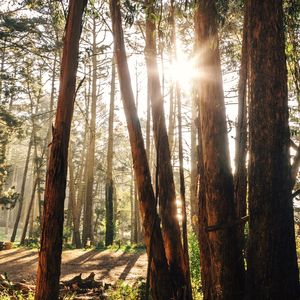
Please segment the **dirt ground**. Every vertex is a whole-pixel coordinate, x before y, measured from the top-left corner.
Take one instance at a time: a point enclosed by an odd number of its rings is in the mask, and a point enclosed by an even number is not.
[[[124,280],[129,283],[132,283],[141,277],[146,278],[147,261],[147,257],[145,253],[126,253],[120,250],[119,251],[107,250],[103,251],[89,250],[71,250],[63,251],[62,259],[61,280],[67,280],[82,272],[83,278],[92,272],[96,273],[95,280],[113,284],[118,280]],[[11,281],[19,281],[24,280],[33,283],[35,282],[38,257],[38,251],[19,248],[15,249],[0,251],[0,273],[6,272]]]

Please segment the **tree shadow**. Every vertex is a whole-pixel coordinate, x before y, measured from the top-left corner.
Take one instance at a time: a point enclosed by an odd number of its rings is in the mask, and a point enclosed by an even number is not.
[[[123,271],[122,272],[119,277],[119,280],[125,280],[130,271],[134,266],[141,255],[142,254],[139,254],[131,258],[130,259],[127,264]]]
[[[81,255],[80,256],[70,260],[65,261],[63,264],[74,265],[81,265],[88,261],[93,260],[91,259],[102,251],[96,250],[90,250],[85,253]]]
[[[102,274],[101,275],[100,280],[102,280],[109,276],[110,271],[111,271],[117,268],[125,265],[124,269],[119,276],[119,279],[125,279],[129,273],[131,269],[132,269],[139,258],[142,254],[143,253],[137,253],[129,254],[125,252],[123,252],[120,256],[116,258],[112,258],[112,257],[108,255],[107,260],[104,256],[102,259],[102,263],[100,265],[99,263],[99,268]]]
[[[23,260],[24,258],[32,256],[36,256],[38,252],[33,251],[29,253],[28,254],[28,250],[24,249],[21,251],[16,251],[12,253],[6,253],[5,255],[1,255],[0,253],[0,259],[5,259],[4,264],[9,263],[15,261]],[[22,255],[23,251],[25,253]],[[4,258],[8,257],[7,258],[7,259]],[[9,259],[10,258],[12,259]]]

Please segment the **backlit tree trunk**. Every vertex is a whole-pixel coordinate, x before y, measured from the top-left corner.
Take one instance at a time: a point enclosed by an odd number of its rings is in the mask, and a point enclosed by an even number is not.
[[[145,52],[148,80],[148,86],[152,107],[153,127],[157,153],[158,190],[160,207],[160,214],[162,221],[164,242],[166,253],[176,295],[178,298],[182,297],[187,290],[186,273],[187,267],[184,259],[180,228],[177,216],[177,212],[175,188],[172,169],[170,152],[164,114],[163,101],[156,58],[156,37],[155,33],[156,27],[153,16],[155,12],[154,9],[154,1],[147,1],[146,31],[146,43]]]
[[[177,107],[178,109],[178,143],[179,147],[178,151],[179,161],[179,166],[180,188],[180,196],[182,208],[181,210],[182,220],[182,229],[183,243],[184,257],[186,265],[186,282],[187,284],[186,299],[192,299],[192,293],[190,277],[189,258],[188,241],[187,222],[186,203],[185,182],[184,173],[183,140],[182,128],[181,105],[181,93],[178,81],[176,84]]]
[[[61,70],[59,94],[55,125],[53,131],[53,137],[47,173],[45,193],[45,203],[42,223],[41,244],[38,263],[37,282],[35,297],[36,300],[49,300],[58,299],[59,289],[59,281],[61,260],[65,194],[67,171],[68,146],[70,134],[70,129],[74,106],[74,101],[79,49],[79,41],[81,33],[82,19],[83,12],[87,2],[86,0],[70,0],[64,42]]]
[[[247,66],[247,43],[248,15],[247,4],[245,4],[245,9],[243,31],[243,36],[241,60],[238,88],[238,119],[236,131],[235,154],[235,163],[234,186],[234,194],[236,214],[239,219],[246,216],[247,208],[246,200],[247,192],[247,170],[246,166],[247,144]],[[238,242],[243,252],[244,246],[245,239],[244,234],[244,223],[242,223],[238,229]]]
[[[197,108],[196,101],[198,101],[197,94],[195,88],[193,88],[191,111],[191,141],[190,164],[191,171],[190,178],[190,195],[191,217],[191,224],[194,232],[197,234],[198,230],[198,208],[197,185],[197,144],[197,130],[196,126],[197,112]]]
[[[82,239],[83,245],[86,245],[87,239],[89,239],[93,242],[94,241],[93,226],[93,215],[94,217],[93,208],[93,197],[94,175],[95,153],[96,126],[96,112],[97,90],[97,55],[96,32],[96,20],[94,15],[93,20],[93,27],[92,34],[93,38],[92,53],[92,84],[91,107],[91,117],[89,125],[89,137],[88,142],[86,171],[87,173],[86,182],[85,205],[83,223],[83,228]]]
[[[122,97],[129,135],[133,160],[134,169],[138,190],[138,196],[143,225],[145,232],[144,237],[148,256],[152,257],[151,266],[151,286],[153,299],[159,299],[163,300],[172,299],[173,293],[170,275],[168,268],[160,227],[159,219],[156,210],[156,201],[151,183],[151,178],[141,129],[135,105],[128,65],[127,61],[122,28],[121,21],[120,3],[116,0],[111,0],[110,5],[113,29],[114,41],[114,48]]]
[[[291,197],[291,171],[289,157],[289,137],[288,114],[287,81],[282,1],[268,1],[248,0],[249,16],[249,72],[250,92],[249,115],[249,150],[250,154],[249,167],[249,242],[247,256],[247,299],[299,299],[299,282],[294,230],[293,211],[293,205]]]
[[[211,262],[210,268],[212,283],[212,299],[242,299],[244,283],[243,256],[237,244],[237,231],[238,221],[235,216],[234,201],[233,180],[230,166],[230,162],[223,90],[219,50],[217,22],[215,6],[214,1],[208,0],[198,0],[195,19],[196,25],[196,48],[198,56],[198,69],[201,75],[199,79],[198,85],[200,120],[202,148],[205,179],[205,204],[207,212],[207,228]]]

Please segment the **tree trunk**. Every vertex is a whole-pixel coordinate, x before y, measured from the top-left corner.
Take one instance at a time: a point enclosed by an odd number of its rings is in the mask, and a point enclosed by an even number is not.
[[[247,66],[247,30],[248,18],[247,5],[245,2],[245,9],[243,31],[243,36],[241,60],[238,88],[238,120],[236,130],[235,153],[235,163],[234,186],[234,194],[236,215],[239,220],[246,215],[247,211],[246,195],[247,197],[247,170],[246,166],[247,144]],[[244,227],[244,223],[242,223],[238,229],[238,241],[241,251],[244,251],[245,246]]]
[[[169,112],[168,133],[168,137],[169,147],[171,155],[171,157],[173,156],[174,140],[174,134],[176,122],[175,113],[176,115],[176,110],[175,99],[176,91],[174,79],[170,78],[170,83],[169,94],[170,92],[169,101]],[[170,33],[170,44],[171,42],[170,51],[170,58],[171,66],[174,65],[176,53],[175,49],[176,47],[176,30],[175,13],[175,9],[174,0],[171,0],[170,5],[170,15],[169,19]]]
[[[198,131],[198,163],[197,167],[198,175],[198,185],[197,190],[198,206],[198,235],[200,255],[200,267],[201,281],[203,293],[203,300],[213,300],[213,284],[211,270],[211,261],[209,245],[208,232],[206,231],[207,225],[207,212],[206,208],[205,185],[205,177],[203,155],[203,150],[201,129],[198,117],[195,122],[196,122]],[[199,103],[195,106],[199,107]]]
[[[53,137],[46,181],[44,214],[42,222],[41,245],[39,256],[36,291],[35,296],[35,300],[47,300],[58,299],[59,293],[59,282],[61,258],[64,211],[64,204],[66,184],[67,170],[68,145],[69,141],[72,116],[73,114],[77,67],[78,65],[79,41],[81,33],[82,19],[83,12],[86,5],[86,0],[71,0],[69,3],[69,9],[65,33],[62,63],[61,68],[60,86],[55,125],[53,132]]]
[[[23,176],[20,194],[19,199],[19,205],[17,214],[13,230],[12,235],[10,241],[14,243],[16,238],[18,227],[20,220],[23,207],[24,194],[25,190],[26,183],[28,170],[30,158],[30,155],[33,142],[33,138],[34,132],[32,131],[28,147],[28,149],[25,163]]]
[[[92,243],[94,242],[93,225],[93,195],[94,173],[95,151],[96,120],[96,112],[97,90],[97,60],[96,27],[96,20],[94,15],[93,20],[93,29],[92,33],[93,39],[93,46],[92,67],[92,84],[91,107],[91,117],[89,129],[89,138],[87,154],[87,168],[86,170],[87,174],[86,183],[85,206],[83,224],[84,224],[83,229],[82,237],[83,245],[86,245],[87,239],[90,239]]]
[[[269,1],[250,0],[248,4],[249,14],[249,73],[250,93],[249,116],[249,150],[250,154],[249,167],[249,240],[247,256],[247,299],[299,299],[299,284],[293,215],[293,205],[291,195],[291,171],[289,157],[289,136],[288,115],[287,76],[282,1]]]
[[[85,113],[86,117],[84,135],[82,145],[83,143],[83,147],[81,157],[81,163],[78,176],[78,180],[79,186],[76,195],[76,203],[75,208],[73,211],[73,226],[74,224],[73,233],[73,240],[77,249],[81,248],[82,244],[80,234],[80,225],[82,208],[85,196],[86,171],[87,167],[86,158],[86,149],[85,147],[89,125],[88,122],[89,106],[89,102],[90,92],[85,94],[86,104],[86,109]],[[68,163],[72,163],[71,159]]]
[[[198,70],[204,75],[199,78],[198,86],[201,134],[205,181],[205,199],[207,214],[207,225],[211,264],[212,294],[212,299],[242,299],[243,295],[244,282],[243,256],[237,244],[237,227],[238,223],[235,216],[234,201],[233,180],[231,172],[225,111],[218,40],[218,34],[216,13],[214,1],[208,0],[198,0],[198,5],[195,18],[196,24],[196,50],[202,53],[198,58]],[[217,229],[209,230],[210,227]]]
[[[150,92],[150,96],[152,107],[152,112],[154,132],[154,138],[156,143],[158,176],[158,188],[160,208],[160,214],[162,221],[164,243],[171,276],[175,290],[175,294],[177,298],[182,298],[187,289],[186,274],[187,267],[184,259],[180,228],[177,216],[177,212],[175,188],[172,169],[170,152],[164,114],[163,102],[156,59],[156,51],[155,30],[156,26],[153,20],[154,8],[154,2],[151,0],[147,2],[146,31],[146,44],[145,51],[148,79],[148,88]]]
[[[22,233],[20,241],[20,245],[24,245],[25,240],[28,226],[30,217],[31,215],[34,202],[36,191],[38,178],[36,177],[33,184],[32,192],[28,208],[26,216]]]
[[[197,94],[195,88],[193,88],[192,102],[191,113],[191,144],[190,161],[191,159],[190,166],[191,170],[190,177],[190,195],[191,217],[191,224],[194,232],[197,234],[198,230],[198,214],[197,179],[197,130],[196,126],[197,112],[197,107],[196,102],[198,101]]]
[[[71,141],[69,144],[69,155],[68,159],[69,175],[69,191],[68,208],[68,212],[66,225],[70,228],[71,228],[72,224],[72,220],[73,222],[73,234],[74,232],[74,216],[76,216],[76,207],[77,209],[76,200],[75,185],[74,172],[73,153],[73,146]],[[79,239],[80,241],[80,236]]]
[[[192,291],[190,277],[189,256],[188,243],[187,220],[186,206],[185,183],[184,173],[183,156],[183,143],[182,128],[181,105],[181,93],[178,81],[176,84],[177,107],[178,111],[178,143],[179,147],[178,151],[179,161],[179,166],[180,188],[180,194],[182,209],[181,211],[182,215],[182,225],[183,247],[184,255],[186,267],[186,277],[187,289],[185,299],[192,299]]]
[[[145,242],[151,266],[151,283],[153,300],[158,299],[165,300],[170,299],[174,296],[172,288],[170,274],[168,268],[160,227],[159,219],[156,210],[156,202],[151,183],[151,178],[141,129],[136,110],[127,60],[126,55],[123,32],[121,24],[120,2],[116,0],[110,0],[110,6],[114,39],[114,48],[117,65],[122,98],[127,123],[132,153],[134,170],[138,188],[140,208],[143,224],[145,231]]]
[[[106,246],[112,245],[114,237],[115,226],[114,221],[113,195],[114,189],[114,185],[112,173],[113,155],[113,139],[114,117],[114,109],[115,87],[115,62],[112,58],[112,65],[111,86],[110,97],[109,120],[108,137],[107,160],[106,183],[106,190],[105,195],[106,199],[105,204],[106,202],[106,220],[105,243]]]

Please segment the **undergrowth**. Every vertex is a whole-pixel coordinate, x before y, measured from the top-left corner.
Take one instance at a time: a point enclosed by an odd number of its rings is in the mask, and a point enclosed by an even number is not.
[[[146,287],[146,283],[145,279],[142,278],[138,280],[132,285],[130,285],[124,281],[120,280],[113,286],[110,287],[107,291],[107,299],[112,300],[143,300],[145,299]],[[149,298],[147,299],[151,300],[151,294],[149,294]]]

